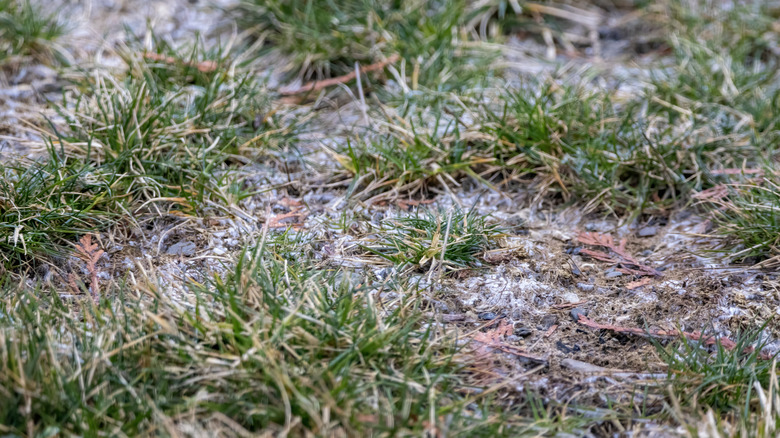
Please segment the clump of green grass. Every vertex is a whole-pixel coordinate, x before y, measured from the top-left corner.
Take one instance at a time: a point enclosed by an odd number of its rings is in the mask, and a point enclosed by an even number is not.
[[[778,36],[775,22],[780,16],[780,11],[773,4],[760,1],[748,1],[736,3],[730,7],[704,0],[683,1],[679,0],[672,0],[665,3],[668,27],[676,37],[698,44],[711,50],[712,55],[723,55],[746,66],[754,62],[776,62],[780,54],[777,50]]]
[[[410,267],[417,269],[436,266],[443,270],[449,271],[476,266],[480,259],[480,254],[487,250],[492,242],[499,238],[502,234],[497,225],[488,223],[485,218],[474,211],[465,212],[457,208],[448,211],[440,210],[427,210],[423,212],[417,212],[414,216],[397,218],[387,221],[379,242],[365,249],[392,262],[400,268]]]
[[[465,175],[481,179],[475,172],[495,161],[488,155],[484,154],[482,149],[470,142],[455,117],[463,112],[447,99],[435,99],[426,105],[415,105],[402,112],[398,112],[401,123],[397,119],[389,118],[382,122],[395,123],[398,128],[349,142],[339,152],[336,159],[355,179],[352,189],[363,196],[375,195],[391,188],[403,192],[413,192],[430,184],[440,184],[443,178],[458,180]]]
[[[240,24],[247,28],[254,28],[258,34],[268,33],[270,42],[292,57],[291,65],[282,67],[281,71],[294,71],[305,79],[337,76],[353,70],[355,62],[373,64],[382,54],[382,48],[376,46],[385,39],[369,22],[377,18],[370,1],[356,0],[341,2],[301,0],[287,1],[262,1],[248,0],[240,4],[236,17]]]
[[[778,37],[776,26],[778,10],[763,2],[743,2],[725,9],[707,2],[670,2],[670,29],[674,30],[668,44],[674,49],[676,65],[653,79],[650,111],[668,114],[670,121],[680,126],[688,126],[686,148],[696,154],[695,166],[701,170],[691,186],[699,190],[722,183],[729,187],[729,194],[723,198],[709,199],[708,204],[719,226],[718,230],[730,240],[724,249],[733,252],[734,260],[749,261],[762,260],[771,264],[777,255],[778,229],[773,212],[777,201],[777,177],[770,168],[763,182],[747,181],[741,171],[756,172],[777,161],[780,118],[780,85],[776,72],[780,57],[776,49]]]
[[[759,261],[766,265],[776,265],[780,259],[780,180],[777,174],[770,169],[766,169],[764,177],[758,180],[723,185],[723,194],[710,197],[704,199],[708,206],[717,227],[716,232],[727,238],[727,243],[722,249],[731,252],[730,257],[739,261]]]
[[[0,60],[14,56],[33,56],[42,61],[56,58],[61,61],[65,58],[59,55],[59,50],[55,44],[58,39],[66,33],[66,27],[56,14],[48,14],[42,11],[38,5],[33,3],[29,0],[0,0]]]
[[[565,199],[588,203],[594,208],[604,206],[619,212],[636,212],[646,208],[672,206],[689,188],[689,182],[700,176],[700,150],[693,154],[685,150],[686,135],[674,131],[671,119],[665,114],[648,114],[641,99],[616,99],[611,91],[590,90],[584,85],[561,84],[553,80],[537,81],[529,80],[524,86],[497,94],[462,95],[432,102],[429,106],[410,107],[400,114],[405,116],[398,128],[385,134],[371,136],[344,149],[339,160],[370,193],[392,188],[402,191],[415,190],[428,183],[455,184],[465,176],[491,187],[506,188],[514,182],[535,180],[540,187],[551,188]]]
[[[487,434],[512,428],[496,422],[477,404],[467,408],[467,396],[460,393],[462,363],[455,354],[454,344],[435,326],[422,323],[423,311],[415,294],[402,294],[393,301],[376,302],[380,294],[362,279],[360,286],[342,272],[315,269],[310,263],[290,263],[269,247],[260,247],[241,256],[232,273],[207,285],[190,284],[196,296],[193,309],[182,309],[150,284],[144,287],[153,298],[151,302],[122,285],[112,289],[117,298],[69,303],[47,290],[28,290],[5,282],[0,299],[0,393],[5,401],[0,406],[0,430],[7,434],[83,434],[99,429],[116,436],[198,430],[210,433],[285,433],[291,436],[424,434],[426,430],[483,431]]]
[[[249,161],[265,147],[273,148],[292,136],[290,129],[275,129],[273,117],[262,118],[270,105],[266,96],[252,74],[236,72],[225,55],[217,51],[207,53],[197,48],[174,50],[166,46],[154,51],[154,57],[139,53],[125,52],[128,68],[126,74],[116,77],[109,74],[94,74],[82,81],[76,97],[63,103],[58,109],[69,127],[57,133],[59,141],[106,172],[116,175],[124,190],[140,201],[161,198],[183,198],[195,204],[217,185],[219,177],[232,166]]]
[[[542,178],[542,185],[554,188],[566,198],[572,195],[574,199],[620,212],[635,212],[644,208],[669,206],[679,200],[678,195],[686,190],[686,181],[697,173],[696,164],[682,147],[682,139],[675,134],[669,119],[645,112],[640,100],[616,99],[612,92],[547,81],[529,85],[507,93],[500,100],[500,106],[489,104],[483,109],[484,119],[480,130],[493,136],[488,144],[497,160],[505,166],[521,167]],[[653,124],[653,131],[648,128],[649,122]]]
[[[727,430],[740,431],[747,436],[774,436],[780,415],[773,408],[780,399],[774,358],[768,359],[762,353],[765,340],[761,335],[761,330],[752,330],[737,335],[735,348],[727,349],[717,343],[714,354],[696,341],[683,340],[665,347],[658,346],[659,354],[668,367],[669,380],[668,391],[673,400],[670,406],[670,414],[680,421],[700,416],[704,409],[710,410],[716,420],[716,425],[727,426]]]
[[[436,89],[451,89],[460,85],[464,80],[481,74],[484,56],[469,53],[460,46],[461,41],[468,38],[465,28],[469,11],[467,2],[460,0],[448,0],[440,2],[430,2],[418,0],[403,0],[395,2],[384,2],[372,0],[353,0],[338,2],[326,0],[296,0],[290,1],[244,0],[237,9],[236,17],[240,25],[254,30],[290,59],[289,65],[279,65],[278,71],[299,76],[302,80],[317,79],[341,75],[354,71],[356,62],[366,66],[397,54],[402,58],[405,68],[399,68],[404,86],[415,90],[420,86]]]
[[[61,257],[69,253],[68,242],[77,240],[83,234],[107,228],[115,219],[121,205],[121,199],[114,191],[107,177],[101,175],[99,171],[75,160],[59,160],[53,153],[53,159],[43,163],[19,163],[15,165],[0,165],[0,255],[0,271],[21,271],[43,261],[51,262],[53,257]]]

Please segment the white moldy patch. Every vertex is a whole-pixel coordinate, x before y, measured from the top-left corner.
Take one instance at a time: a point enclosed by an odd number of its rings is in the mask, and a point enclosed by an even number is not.
[[[564,293],[564,291],[525,275],[503,265],[498,267],[492,272],[485,275],[467,279],[459,290],[461,304],[470,308],[477,312],[493,312],[506,313],[512,315],[529,313],[534,314],[544,314],[544,309],[555,303],[556,299]]]

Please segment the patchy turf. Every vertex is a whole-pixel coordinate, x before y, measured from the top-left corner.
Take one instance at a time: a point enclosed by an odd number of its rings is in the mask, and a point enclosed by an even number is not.
[[[478,436],[775,436],[780,416],[775,356],[778,351],[778,219],[778,9],[764,2],[726,3],[705,1],[536,3],[520,1],[287,1],[263,0],[96,2],[91,5],[0,0],[0,278],[0,432],[16,436],[109,435]]]

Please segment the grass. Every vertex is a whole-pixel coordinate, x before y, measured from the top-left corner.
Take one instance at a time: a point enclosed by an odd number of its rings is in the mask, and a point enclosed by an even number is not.
[[[467,80],[484,73],[480,67],[488,58],[468,53],[459,43],[468,38],[465,26],[471,12],[466,1],[448,0],[441,2],[429,2],[417,0],[403,0],[395,2],[381,2],[373,0],[350,0],[342,3],[326,0],[243,0],[234,13],[240,25],[267,39],[270,44],[289,59],[286,64],[280,64],[276,70],[305,80],[318,79],[342,75],[354,71],[355,63],[365,65],[374,63],[396,54],[401,56],[404,65],[399,68],[401,85],[405,90],[424,87],[436,90],[454,89]]]
[[[427,322],[424,299],[400,276],[378,284],[354,272],[318,268],[309,260],[292,261],[299,251],[293,242],[278,242],[244,250],[231,272],[202,284],[187,282],[194,300],[185,308],[165,294],[152,278],[137,278],[137,285],[121,282],[102,285],[104,296],[98,301],[64,298],[44,285],[32,289],[6,279],[0,295],[0,392],[6,402],[0,405],[0,432],[28,436],[50,434],[95,436],[97,429],[115,436],[158,434],[169,435],[186,430],[227,434],[286,433],[293,436],[369,435],[376,436],[418,435],[436,432],[473,436],[535,436],[546,431],[581,432],[604,420],[601,415],[585,419],[569,416],[531,393],[515,398],[510,408],[475,378],[484,364],[455,342],[456,338],[441,326]]]
[[[672,399],[669,414],[678,416],[678,421],[684,421],[684,416],[698,417],[707,410],[712,419],[708,420],[717,431],[731,435],[737,433],[743,436],[774,436],[780,416],[777,409],[779,399],[776,369],[776,358],[767,359],[760,355],[767,339],[761,333],[768,322],[759,330],[751,330],[737,335],[735,348],[727,350],[721,344],[716,345],[714,353],[696,342],[684,340],[666,347],[659,347],[659,353],[668,367],[668,390]],[[688,426],[689,433],[697,434],[696,427]]]
[[[721,186],[721,193],[703,200],[709,206],[716,224],[718,233],[726,238],[726,248],[733,253],[729,255],[735,260],[759,262],[763,265],[771,266],[776,264],[780,255],[780,224],[777,213],[780,206],[780,187],[777,174],[771,169],[767,169],[763,178]]]
[[[376,133],[362,136],[338,152],[339,163],[353,176],[355,191],[369,197],[386,190],[414,192],[429,185],[457,185],[465,176],[493,188],[503,189],[533,179],[538,190],[548,191],[565,201],[586,205],[585,209],[635,216],[645,211],[660,213],[684,205],[694,193],[728,181],[735,168],[755,169],[776,158],[778,88],[774,73],[774,59],[766,53],[767,21],[758,20],[763,32],[739,31],[750,27],[756,11],[743,12],[740,7],[724,16],[694,18],[679,15],[679,4],[669,26],[675,30],[668,43],[676,57],[672,67],[654,70],[646,88],[630,97],[602,87],[590,80],[599,72],[588,72],[576,79],[561,78],[537,80],[529,77],[511,90],[481,89],[478,80],[471,88],[443,94],[428,90],[416,94],[413,99],[390,100],[374,120]],[[742,48],[724,55],[722,48],[735,45]],[[716,32],[717,37],[700,38],[708,32]],[[719,26],[724,21],[742,25]]]
[[[218,51],[205,52],[199,46],[174,49],[166,45],[157,45],[155,51],[147,53],[131,50],[124,53],[128,69],[123,76],[116,77],[104,72],[84,77],[76,96],[64,102],[58,109],[69,127],[56,133],[59,142],[67,147],[68,151],[82,157],[115,177],[122,190],[140,202],[156,199],[170,200],[183,199],[184,206],[197,207],[219,184],[219,176],[235,165],[249,162],[265,148],[275,148],[292,136],[289,127],[276,128],[273,117],[257,124],[255,118],[267,113],[268,101],[261,87],[250,74],[236,71],[228,55]]]
[[[495,241],[502,233],[497,226],[487,222],[484,217],[473,211],[464,212],[456,208],[449,211],[439,210],[418,211],[414,216],[396,218],[386,222],[387,229],[382,231],[378,244],[365,249],[394,263],[401,270],[408,266],[415,269],[434,268],[449,271],[476,266],[480,261],[479,255],[488,249],[491,242]]]
[[[42,11],[38,5],[28,0],[1,0],[0,5],[0,60],[16,57],[33,57],[40,61],[61,61],[65,60],[56,44],[57,40],[66,33],[67,28],[64,22],[55,14]]]
[[[456,185],[466,177],[490,187],[509,189],[514,184],[536,180],[536,185],[567,200],[588,204],[590,208],[608,209],[619,213],[668,208],[680,203],[692,188],[712,186],[698,183],[706,169],[701,169],[706,154],[713,151],[706,146],[686,152],[690,137],[674,130],[673,117],[666,113],[648,114],[642,104],[648,96],[628,100],[616,98],[612,92],[577,85],[530,80],[523,87],[505,92],[458,96],[436,101],[429,106],[411,108],[398,128],[350,144],[340,152],[339,159],[367,195],[390,189],[413,192],[428,184]],[[713,161],[704,166],[720,167],[729,160]]]
[[[53,159],[43,163],[29,163],[14,165],[0,165],[0,171],[3,177],[0,183],[0,263],[0,271],[24,271],[45,260],[51,262],[53,257],[61,259],[69,253],[68,242],[77,240],[79,236],[85,233],[106,228],[113,223],[121,211],[122,199],[115,193],[104,175],[95,169],[73,160],[59,159],[53,154]]]
[[[329,168],[300,135],[300,125],[256,76],[256,52],[230,49],[206,37],[181,46],[153,34],[148,45],[133,39],[116,53],[125,65],[83,72],[67,87],[47,139],[48,160],[0,165],[0,393],[0,433],[14,435],[162,435],[191,431],[206,434],[280,434],[296,436],[430,435],[499,436],[606,433],[612,426],[647,420],[686,426],[703,418],[724,434],[772,436],[776,431],[777,381],[774,364],[743,348],[759,341],[758,331],[741,336],[736,350],[708,350],[688,341],[659,349],[669,371],[669,407],[663,416],[611,406],[607,395],[600,406],[559,405],[511,378],[526,368],[501,369],[497,354],[490,363],[469,353],[470,340],[451,326],[430,322],[437,309],[410,277],[482,267],[482,255],[504,232],[475,211],[431,209],[379,221],[376,200],[446,190],[454,194],[467,180],[514,196],[525,190],[557,207],[574,205],[586,211],[635,218],[643,212],[664,216],[698,198],[706,204],[735,261],[778,260],[780,185],[773,164],[777,161],[778,105],[776,11],[759,2],[727,10],[706,8],[705,2],[665,2],[670,54],[633,95],[604,85],[609,76],[594,69],[539,77],[504,78],[491,46],[512,32],[540,33],[555,27],[559,39],[567,38],[566,21],[514,13],[513,2],[326,0],[242,0],[237,23],[277,53],[282,81],[308,81],[340,76],[398,53],[400,60],[360,84],[369,105],[361,116],[370,123],[330,150],[344,171]],[[99,302],[63,295],[61,277],[34,287],[18,279],[44,264],[59,270],[73,254],[70,243],[87,234],[111,233],[114,225],[134,222],[134,215],[173,209],[203,219],[215,212],[229,216],[245,200],[273,215],[287,196],[286,210],[304,209],[313,216],[343,208],[339,236],[324,215],[303,224],[308,233],[274,235],[229,259],[223,273],[203,283],[179,278],[187,305],[143,270],[103,285]],[[40,12],[29,2],[0,1],[1,55],[50,62],[65,28],[57,18]],[[335,268],[319,249],[366,228],[377,238],[362,249],[400,268],[379,284],[371,266],[361,269]],[[257,160],[267,169],[286,169],[288,183],[252,188],[246,175]],[[316,164],[292,173],[286,166],[292,148],[301,162]],[[727,188],[722,196],[701,198],[705,190]],[[240,238],[256,242],[256,228]],[[312,106],[295,110],[318,114]]]
[[[470,147],[468,140],[462,138],[460,128],[454,118],[448,116],[448,112],[461,113],[448,99],[436,99],[425,105],[415,106],[409,109],[399,124],[393,129],[387,129],[346,144],[336,155],[338,162],[356,178],[352,189],[357,196],[369,196],[391,189],[403,192],[414,192],[447,176],[459,178],[465,175],[476,175],[474,169],[486,161],[476,148]],[[391,116],[382,115],[381,124],[391,124],[399,121]]]
[[[243,254],[232,273],[207,285],[190,284],[198,296],[193,309],[180,309],[148,282],[135,292],[123,285],[113,289],[119,306],[112,306],[108,297],[95,306],[88,301],[66,302],[50,290],[28,290],[6,283],[0,305],[0,392],[6,402],[0,406],[0,430],[7,434],[89,434],[101,429],[114,435],[167,434],[182,426],[227,433],[283,432],[294,435],[367,434],[419,434],[432,427],[475,431],[478,424],[494,431],[499,426],[463,405],[466,399],[454,390],[464,383],[458,375],[464,364],[454,357],[454,346],[440,328],[422,323],[422,308],[413,294],[378,303],[376,289],[352,283],[343,272],[313,269],[309,264],[289,264],[271,249],[262,246]]]
[[[653,81],[657,102],[666,106],[671,120],[678,125],[687,124],[690,131],[687,149],[697,152],[696,165],[701,170],[691,187],[698,191],[720,184],[730,187],[728,197],[715,199],[709,204],[719,232],[727,237],[727,245],[721,247],[735,260],[772,262],[777,255],[777,227],[773,215],[776,204],[776,176],[772,170],[778,157],[777,142],[778,138],[780,90],[776,69],[779,59],[776,52],[776,34],[772,22],[778,12],[762,2],[747,2],[727,11],[712,7],[703,2],[694,2],[690,5],[672,2],[671,15],[674,19],[671,24],[675,32],[669,44],[673,48],[677,65],[670,74],[657,76]],[[751,177],[766,168],[767,180],[757,182]],[[661,112],[662,108],[651,106],[654,111]]]

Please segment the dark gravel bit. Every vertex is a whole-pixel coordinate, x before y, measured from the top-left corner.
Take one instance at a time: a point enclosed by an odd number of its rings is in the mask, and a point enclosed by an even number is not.
[[[549,314],[544,316],[540,324],[540,325],[536,327],[541,330],[546,330],[550,328],[552,326],[557,323],[558,319],[556,315]]]
[[[514,335],[518,336],[519,337],[526,337],[532,334],[533,331],[530,328],[526,327],[520,323],[515,323],[514,326]]]
[[[560,340],[556,342],[556,347],[561,351],[566,354],[573,352],[579,352],[581,349],[579,345],[575,344],[572,347],[568,346],[561,341]]]
[[[571,316],[575,322],[579,321],[580,316],[587,316],[588,312],[588,311],[582,308],[578,307],[571,309],[570,314]]]
[[[479,314],[478,317],[481,320],[493,320],[499,317],[498,316],[497,314],[492,312],[485,312]]]

